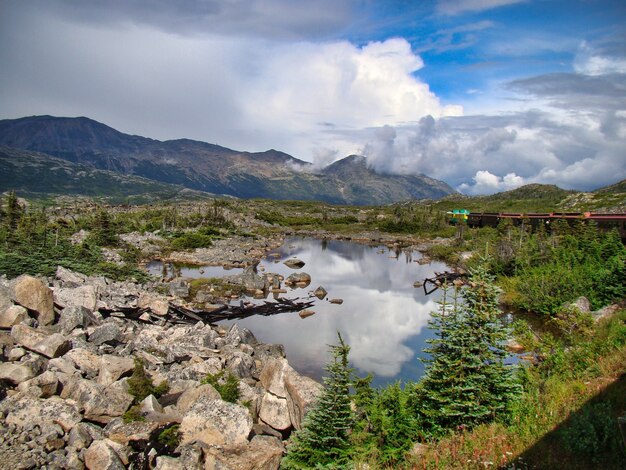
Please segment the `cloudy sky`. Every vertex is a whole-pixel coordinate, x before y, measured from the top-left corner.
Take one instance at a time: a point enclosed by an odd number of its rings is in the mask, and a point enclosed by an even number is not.
[[[0,118],[15,118],[29,115],[88,116],[124,132],[165,140],[185,137],[211,142],[239,150],[258,151],[274,148],[322,166],[353,153],[363,154],[378,172],[423,173],[443,180],[467,194],[491,193],[533,182],[556,184],[565,188],[591,190],[626,178],[626,3],[622,0],[197,0],[0,0]]]

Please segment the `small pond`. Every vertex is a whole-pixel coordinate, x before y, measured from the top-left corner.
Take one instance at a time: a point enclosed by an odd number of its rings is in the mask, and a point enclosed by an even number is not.
[[[423,373],[424,365],[416,357],[423,357],[422,350],[433,333],[426,327],[431,311],[436,310],[439,291],[425,297],[423,288],[414,288],[413,284],[448,268],[445,264],[438,262],[422,265],[415,262],[422,257],[419,253],[408,254],[395,252],[384,246],[376,247],[345,241],[292,238],[260,262],[259,271],[278,273],[286,277],[293,272],[307,272],[313,280],[307,288],[287,289],[286,297],[306,299],[315,288],[321,285],[329,292],[326,300],[315,299],[314,315],[303,319],[295,312],[266,317],[256,315],[236,322],[251,330],[261,342],[283,344],[290,364],[301,373],[320,381],[324,366],[329,361],[328,344],[337,344],[337,330],[351,347],[350,360],[361,376],[371,372],[375,377],[374,384],[381,385],[399,380],[418,380]],[[187,277],[214,277],[241,272],[217,267],[183,268],[180,275]],[[295,256],[306,263],[302,269],[294,270],[284,265],[283,261]],[[162,265],[156,264],[151,267],[155,274],[161,274]],[[329,303],[334,297],[344,300],[342,305]],[[221,325],[228,326],[231,322],[225,321]]]

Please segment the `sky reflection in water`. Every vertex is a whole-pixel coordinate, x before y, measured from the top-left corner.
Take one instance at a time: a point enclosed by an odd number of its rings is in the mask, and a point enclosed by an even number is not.
[[[288,290],[288,297],[306,298],[309,292],[321,284],[328,292],[328,299],[339,298],[345,300],[341,306],[317,300],[313,309],[317,314],[302,320],[296,312],[268,317],[251,317],[237,322],[251,330],[260,341],[268,343],[282,343],[285,347],[290,364],[298,371],[319,380],[323,374],[323,367],[329,359],[328,345],[337,343],[337,330],[351,347],[350,360],[360,375],[371,371],[375,376],[374,384],[383,384],[399,380],[417,380],[423,372],[423,364],[416,359],[426,345],[425,340],[433,335],[426,327],[431,312],[437,308],[438,292],[425,297],[422,289],[413,287],[413,282],[432,276],[434,271],[445,271],[446,265],[436,262],[426,266],[413,262],[421,257],[418,253],[408,256],[401,252],[397,259],[394,252],[384,247],[372,247],[344,241],[325,241],[298,238],[289,240],[277,251],[282,256],[277,264],[271,257],[261,261],[267,272],[279,273],[286,277],[293,272],[305,271],[312,276],[311,285],[304,289]],[[300,270],[289,269],[282,262],[295,255],[307,264]]]

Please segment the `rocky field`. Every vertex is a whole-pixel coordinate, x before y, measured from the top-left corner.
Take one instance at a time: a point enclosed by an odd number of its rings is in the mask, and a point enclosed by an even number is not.
[[[175,286],[168,295],[131,282],[114,282],[102,277],[88,277],[59,267],[54,278],[21,277],[0,280],[0,395],[0,468],[93,469],[143,468],[172,469],[216,468],[225,469],[278,469],[290,431],[300,428],[303,417],[321,390],[321,384],[300,375],[288,364],[282,346],[259,343],[250,331],[234,326],[227,330],[208,324],[171,324],[158,318],[166,312],[168,302],[179,302]],[[124,310],[141,305],[155,322],[131,321],[123,314]]]

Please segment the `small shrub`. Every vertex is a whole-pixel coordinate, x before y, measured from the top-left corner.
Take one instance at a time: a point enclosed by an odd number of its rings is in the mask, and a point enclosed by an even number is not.
[[[217,390],[223,400],[232,403],[236,403],[240,396],[239,387],[239,379],[229,371],[225,379],[224,377],[225,371],[221,371],[216,374],[208,374],[202,381],[203,384],[210,384]]]
[[[145,417],[141,413],[139,405],[134,405],[126,411],[123,415],[123,419],[124,423],[128,423],[140,421],[145,421]]]
[[[179,445],[180,441],[180,432],[179,434],[180,425],[173,425],[161,431],[157,439],[160,443],[173,449]]]
[[[583,407],[581,411],[573,415],[568,424],[560,430],[560,436],[566,449],[574,453],[587,457],[591,457],[594,462],[597,462],[597,456],[602,453],[611,451],[613,447],[618,448],[619,444],[615,438],[618,434],[616,423],[611,414],[611,407],[609,403],[602,402]]]
[[[139,359],[135,357],[135,361],[133,373],[128,381],[129,391],[130,394],[135,397],[135,401],[136,403],[140,402],[150,395],[152,395],[158,398],[169,391],[169,386],[166,381],[155,387],[146,373],[143,362]]]

